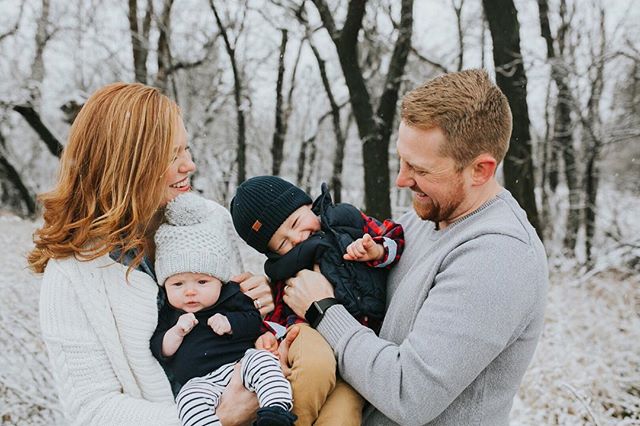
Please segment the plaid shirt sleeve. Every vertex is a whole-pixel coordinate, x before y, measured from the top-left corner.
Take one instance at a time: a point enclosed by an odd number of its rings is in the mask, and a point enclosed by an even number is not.
[[[395,242],[397,247],[394,259],[385,268],[389,268],[397,263],[401,256],[404,248],[404,232],[401,225],[389,219],[385,219],[383,223],[374,218],[368,216],[361,212],[363,218],[365,223],[363,231],[371,235],[376,243],[382,244],[385,238],[391,239]],[[389,255],[389,250],[385,245],[385,254],[381,259],[367,262],[369,266],[375,267],[386,262]]]

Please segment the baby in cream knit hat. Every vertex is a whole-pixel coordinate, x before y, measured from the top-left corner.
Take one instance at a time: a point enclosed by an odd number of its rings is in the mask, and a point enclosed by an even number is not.
[[[165,288],[168,303],[160,310],[158,326],[151,340],[152,353],[173,373],[182,387],[176,399],[180,419],[183,425],[218,424],[216,411],[223,389],[228,385],[235,363],[240,362],[243,382],[248,389],[257,393],[260,406],[256,425],[292,425],[296,417],[290,411],[292,407],[291,388],[283,373],[277,358],[270,351],[253,349],[255,341],[262,332],[262,319],[252,300],[241,292],[238,284],[231,281],[230,253],[232,249],[228,236],[229,217],[225,209],[213,202],[191,193],[186,193],[176,198],[166,208],[165,221],[155,234],[156,252],[155,270],[158,283]]]

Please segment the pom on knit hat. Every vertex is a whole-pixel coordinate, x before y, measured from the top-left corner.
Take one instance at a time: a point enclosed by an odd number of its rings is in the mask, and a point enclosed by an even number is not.
[[[304,191],[287,181],[275,176],[257,176],[247,180],[238,187],[235,195],[231,202],[230,208],[234,226],[237,232],[246,243],[263,254],[268,251],[267,246],[270,239],[284,221],[296,210],[303,205],[312,204],[312,200]]]
[[[230,255],[231,249],[225,224],[226,210],[220,206],[193,193],[186,193],[177,197],[167,205],[165,213],[165,222],[160,226],[155,235],[156,252],[155,271],[158,282],[162,287],[166,279],[173,275],[187,272],[208,274],[224,282],[230,280]]]

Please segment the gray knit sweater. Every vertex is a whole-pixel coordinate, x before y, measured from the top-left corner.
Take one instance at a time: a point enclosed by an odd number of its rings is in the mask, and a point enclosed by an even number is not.
[[[352,318],[341,305],[330,308],[317,328],[335,350],[341,375],[372,405],[366,408],[363,425],[507,425],[513,398],[533,354],[542,329],[548,273],[544,248],[521,208],[507,190],[469,215],[440,231],[435,231],[433,222],[420,220],[412,210],[398,221],[405,227],[406,246],[403,256],[388,278],[388,309],[379,338]]]

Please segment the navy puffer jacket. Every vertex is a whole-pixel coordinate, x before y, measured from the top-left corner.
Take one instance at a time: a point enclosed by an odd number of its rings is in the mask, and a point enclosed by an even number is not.
[[[314,264],[318,264],[322,273],[334,287],[335,296],[355,318],[361,320],[366,319],[381,320],[385,313],[387,269],[371,267],[364,262],[347,261],[342,258],[347,246],[364,234],[365,222],[359,209],[349,204],[333,204],[327,185],[322,184],[322,194],[313,202],[312,211],[321,218],[321,231],[317,232],[282,256],[270,252],[264,267],[266,273],[272,281],[284,280],[293,276],[302,269],[313,269]]]

